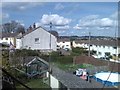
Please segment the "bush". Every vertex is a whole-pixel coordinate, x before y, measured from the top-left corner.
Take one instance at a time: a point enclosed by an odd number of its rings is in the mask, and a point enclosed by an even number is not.
[[[36,50],[31,50],[23,49],[21,50],[16,50],[15,53],[16,56],[23,56],[21,57],[30,56],[39,56],[39,53],[41,53]]]
[[[72,52],[75,53],[77,53],[81,55],[82,54],[86,54],[87,52],[84,48],[76,47],[77,48],[72,48]]]

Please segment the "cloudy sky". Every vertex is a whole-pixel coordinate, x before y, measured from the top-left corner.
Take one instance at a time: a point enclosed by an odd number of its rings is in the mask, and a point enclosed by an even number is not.
[[[60,35],[72,35],[83,36],[88,35],[88,32],[91,32],[92,35],[97,36],[115,36],[115,30],[117,33],[117,19],[118,7],[118,3],[116,2],[68,2],[48,2],[50,3],[44,2],[16,2],[18,3],[12,2],[6,2],[2,3],[2,23],[5,23],[12,20],[15,20],[19,22],[27,28],[34,23],[36,23],[37,26],[41,26],[40,25],[44,27],[48,30],[49,30],[49,26],[45,25],[51,23],[52,21],[53,27],[52,29],[57,31],[59,34]]]

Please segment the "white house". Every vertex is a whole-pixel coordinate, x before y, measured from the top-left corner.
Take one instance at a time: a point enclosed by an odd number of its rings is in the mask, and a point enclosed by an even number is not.
[[[71,50],[71,42],[69,38],[58,38],[57,41],[57,49],[67,49]]]
[[[90,51],[96,51],[96,54],[92,56],[94,56],[96,58],[106,58],[107,56],[107,54],[114,56],[120,54],[119,50],[120,50],[119,46],[116,44],[119,43],[114,40],[91,40],[90,43]],[[89,45],[89,41],[87,40],[75,40],[77,41],[73,41],[73,47],[80,47],[87,48],[88,51]]]
[[[57,40],[57,38],[53,35],[51,34],[43,28],[42,27],[38,27],[33,29],[32,29],[28,31],[28,32],[24,34],[21,40],[22,44],[22,48],[35,50],[48,51],[53,50],[51,51],[56,51],[57,42],[56,44]]]
[[[16,48],[20,48],[17,46],[21,46],[19,45],[21,44],[15,41],[18,41],[18,37],[19,39],[22,35],[22,33],[2,33],[2,37],[0,39],[0,43],[7,44],[5,45],[10,45],[10,41],[14,46]]]

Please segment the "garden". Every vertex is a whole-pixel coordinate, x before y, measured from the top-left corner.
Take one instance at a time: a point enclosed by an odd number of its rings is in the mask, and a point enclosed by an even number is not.
[[[26,62],[23,60],[30,56],[35,57],[33,56],[37,56],[47,61],[48,63],[50,60],[50,64],[53,65],[54,65],[65,71],[70,72],[72,72],[79,68],[84,68],[82,69],[89,68],[93,68],[94,66],[90,64],[82,63],[84,64],[73,64],[73,57],[75,56],[84,55],[85,55],[89,52],[85,49],[81,48],[73,48],[70,55],[60,55],[59,51],[53,52],[48,54],[44,54],[42,53],[38,50],[27,50],[25,49],[21,50],[17,50],[12,54],[10,54],[8,50],[3,50],[2,53],[2,58],[3,56],[2,62],[2,66],[13,76],[31,88],[51,88],[48,85],[43,83],[42,78],[31,78],[31,79],[26,77],[26,75],[22,73],[15,70],[16,69],[11,68],[12,65],[12,67],[16,67],[21,70],[25,69],[24,68],[24,64]],[[16,83],[16,87],[19,88],[23,88],[20,84]],[[10,60],[12,60],[12,63],[10,63]],[[21,66],[22,64],[23,66]]]

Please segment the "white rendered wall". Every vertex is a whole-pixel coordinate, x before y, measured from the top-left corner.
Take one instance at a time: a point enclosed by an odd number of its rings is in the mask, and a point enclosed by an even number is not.
[[[57,42],[57,44],[59,47],[64,49],[67,48],[71,50],[71,42],[69,41],[64,41],[64,44],[61,40],[61,42]]]
[[[0,43],[6,42],[4,43],[9,44],[10,44],[10,40],[11,42],[14,46],[14,38],[12,37],[6,37],[2,39],[0,39]],[[8,40],[5,39],[8,38]]]
[[[16,49],[21,49],[22,47],[22,40],[20,39],[16,39]]]
[[[50,49],[50,41],[51,43],[51,49],[55,51],[56,51],[56,45],[57,47],[56,42],[57,41],[56,37],[51,34],[51,42],[50,39],[50,33],[46,31],[42,28],[38,28],[38,29],[33,31],[30,33],[26,35],[22,38],[23,44],[23,48],[30,48],[34,50],[36,49],[37,50],[46,50]],[[39,38],[39,43],[35,43],[35,38]]]

